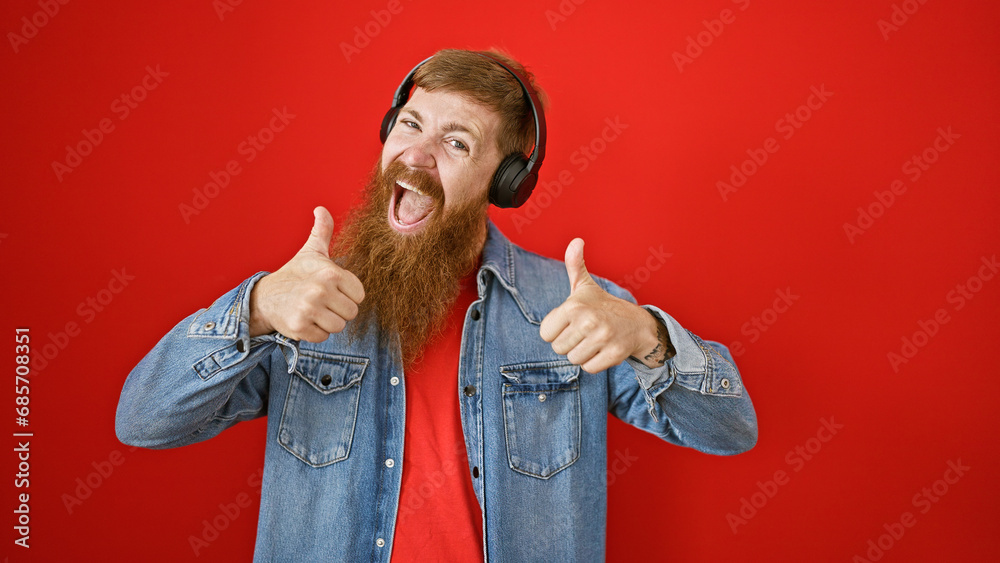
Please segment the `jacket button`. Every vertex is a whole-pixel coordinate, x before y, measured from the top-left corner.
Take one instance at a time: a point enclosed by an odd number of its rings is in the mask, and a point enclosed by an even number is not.
[[[544,402],[546,399],[546,395],[543,393],[538,395],[538,399],[540,402]]]
[[[387,459],[386,459],[385,463],[386,467],[391,468],[394,466],[394,460],[391,458]]]
[[[236,348],[239,353],[241,353],[245,352],[245,345],[243,341],[244,340],[238,340],[236,344]]]
[[[323,386],[327,386],[332,382],[332,378],[328,373],[321,378],[321,383]]]
[[[474,385],[468,385],[463,388],[464,393],[467,397],[471,397],[476,394],[476,389]]]
[[[382,547],[385,545],[385,541],[381,538],[378,538],[375,543],[378,547]]]
[[[478,478],[479,476],[479,470],[477,466],[472,468],[472,475],[474,478]]]
[[[477,321],[481,318],[481,314],[479,310],[474,308],[471,312],[471,316],[472,320]]]
[[[721,386],[725,389],[729,389],[730,387],[730,381],[727,379],[722,379],[721,382]]]
[[[399,381],[399,378],[395,376],[394,376],[390,378],[390,384],[394,386],[398,385]]]
[[[215,323],[213,322],[207,322],[203,327],[204,330],[207,331],[211,330],[215,327]]]

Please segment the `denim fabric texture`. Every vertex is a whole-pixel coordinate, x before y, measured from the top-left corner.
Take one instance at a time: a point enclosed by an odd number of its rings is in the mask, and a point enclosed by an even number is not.
[[[729,455],[749,450],[757,441],[757,423],[753,406],[730,354],[723,345],[698,338],[657,307],[644,306],[665,324],[677,354],[661,368],[651,369],[631,359],[604,372],[590,375],[557,354],[539,335],[540,320],[569,296],[569,282],[564,264],[513,246],[491,222],[477,278],[478,298],[465,313],[457,381],[439,381],[459,394],[469,473],[483,514],[484,557],[488,561],[600,561],[604,559],[607,485],[607,414],[672,443],[712,454]],[[255,561],[315,561],[386,562],[390,560],[403,468],[406,375],[389,350],[379,348],[375,332],[352,342],[339,333],[318,344],[291,340],[277,333],[249,338],[249,296],[262,271],[177,325],[136,366],[126,380],[117,410],[116,431],[122,443],[150,448],[170,448],[206,440],[241,421],[267,416],[267,435]],[[635,302],[629,293],[606,280],[594,277],[611,294]]]

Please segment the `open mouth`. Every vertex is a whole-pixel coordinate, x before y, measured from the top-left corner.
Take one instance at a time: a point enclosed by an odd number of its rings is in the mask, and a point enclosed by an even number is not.
[[[435,203],[432,197],[422,192],[414,186],[399,179],[395,184],[389,205],[388,218],[390,225],[400,233],[410,233],[419,230],[433,213],[435,209]]]

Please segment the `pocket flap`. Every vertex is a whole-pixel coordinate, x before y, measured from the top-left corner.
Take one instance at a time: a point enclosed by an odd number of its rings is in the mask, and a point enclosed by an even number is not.
[[[320,393],[327,394],[344,389],[360,381],[368,364],[369,360],[361,357],[331,354],[315,351],[300,349],[300,354],[294,373]]]
[[[581,367],[564,360],[555,360],[553,361],[516,364],[505,366],[501,366],[500,371],[507,382],[524,385],[565,384],[577,380]]]

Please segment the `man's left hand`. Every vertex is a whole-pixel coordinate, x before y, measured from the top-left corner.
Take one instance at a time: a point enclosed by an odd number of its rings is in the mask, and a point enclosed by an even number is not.
[[[632,356],[650,367],[662,366],[671,347],[665,327],[641,307],[607,293],[595,282],[586,269],[583,256],[584,241],[576,237],[566,248],[565,261],[570,284],[570,296],[544,318],[540,326],[540,336],[549,343],[557,354],[566,355],[569,361],[580,366],[587,372],[596,373],[618,364]]]

